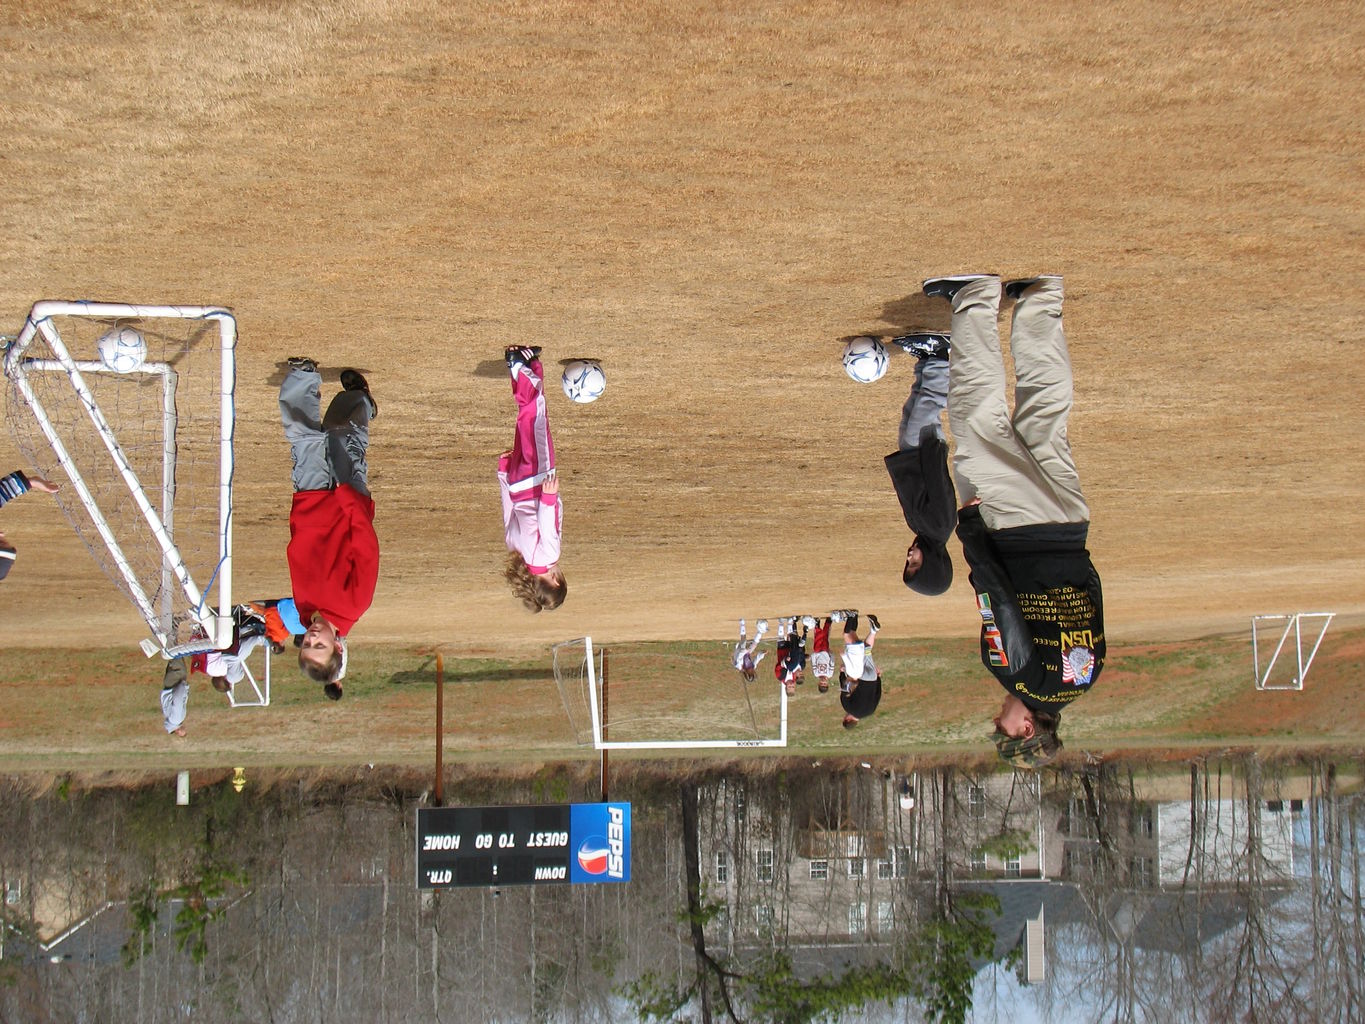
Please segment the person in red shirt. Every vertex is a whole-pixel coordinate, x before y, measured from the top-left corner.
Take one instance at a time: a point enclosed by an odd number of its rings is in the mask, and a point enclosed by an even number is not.
[[[325,415],[319,420],[321,377],[315,360],[299,357],[289,359],[290,370],[281,386],[279,402],[285,435],[291,446],[293,498],[290,514],[290,541],[287,551],[293,596],[301,622],[307,624],[298,655],[301,671],[322,684],[329,699],[340,700],[347,661],[347,634],[372,603],[378,575],[379,547],[373,526],[374,504],[369,491],[366,456],[370,420],[378,414],[365,377],[351,368],[341,371],[342,390],[332,400]]]

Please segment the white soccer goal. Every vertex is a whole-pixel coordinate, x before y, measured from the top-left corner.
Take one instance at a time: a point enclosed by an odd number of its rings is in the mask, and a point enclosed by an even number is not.
[[[554,644],[552,648],[552,668],[564,708],[575,736],[575,742],[581,745],[596,744],[601,741],[599,707],[602,650],[594,652],[591,637],[583,637]]]
[[[140,612],[165,657],[226,648],[231,644],[232,504],[236,326],[231,312],[219,307],[144,306],[112,303],[43,301],[33,306],[21,331],[4,352],[8,426],[25,457],[39,475],[70,479],[57,496],[66,515],[97,561]],[[117,333],[122,346],[109,345]]]
[[[253,672],[249,663],[243,662],[245,672],[244,679],[235,685],[227,694],[229,703],[233,708],[246,707],[267,707],[270,703],[270,683],[271,655],[270,642],[267,640],[260,645],[263,655],[263,665],[259,679]],[[253,696],[249,696],[245,691],[248,685]]]
[[[584,745],[591,743],[595,750],[659,750],[786,747],[787,741],[788,698],[784,688],[775,682],[745,685],[727,671],[724,685],[737,692],[722,698],[716,693],[717,717],[731,735],[696,738],[675,738],[684,724],[666,710],[656,712],[642,710],[639,700],[627,701],[629,688],[612,689],[604,651],[594,648],[589,636],[552,645],[552,662],[556,682],[577,743]],[[776,696],[774,715],[768,715],[774,708],[764,708],[764,725],[775,716],[777,736],[763,736],[751,695],[752,690]],[[611,739],[612,734],[650,732],[650,738]],[[742,732],[747,721],[748,736],[735,736],[733,732]]]
[[[1302,691],[1305,678],[1335,613],[1316,612],[1308,613],[1256,615],[1252,617],[1254,672],[1256,688],[1263,691],[1286,690]],[[1289,682],[1271,681],[1272,674],[1292,631],[1295,643],[1296,672]],[[1263,626],[1269,626],[1270,635],[1283,623],[1278,642],[1266,659],[1262,671],[1263,651],[1261,642]],[[1311,622],[1309,633],[1310,639],[1317,623],[1321,623],[1306,658],[1304,654],[1304,620]]]

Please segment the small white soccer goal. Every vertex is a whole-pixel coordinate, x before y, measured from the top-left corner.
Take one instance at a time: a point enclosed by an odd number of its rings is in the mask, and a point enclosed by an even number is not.
[[[1253,644],[1254,674],[1256,689],[1264,691],[1287,690],[1302,691],[1307,674],[1335,613],[1315,612],[1307,613],[1255,615],[1251,620]],[[1274,670],[1292,631],[1294,636],[1295,672],[1292,678],[1286,682],[1277,677],[1272,681]],[[1272,636],[1278,628],[1279,638],[1272,652],[1268,652],[1269,640],[1262,647],[1263,631]],[[1306,657],[1304,653],[1304,620],[1308,621],[1311,646]],[[1317,637],[1311,640],[1315,628]]]
[[[683,721],[687,717],[673,708],[654,706],[659,695],[634,693],[639,687],[621,679],[613,690],[605,651],[594,647],[589,636],[559,643],[552,646],[552,663],[556,682],[577,743],[599,750],[661,750],[786,747],[787,741],[788,697],[783,687],[774,682],[743,684],[732,671],[725,671],[722,682],[710,686],[700,682],[694,694],[710,711],[699,720]],[[629,650],[615,653],[615,661],[632,664]],[[771,695],[760,698],[761,708],[756,712],[752,693]],[[681,732],[702,733],[694,738],[680,738]],[[634,738],[609,738],[624,734]]]
[[[165,657],[226,648],[231,644],[232,504],[236,325],[231,312],[219,307],[145,306],[113,303],[44,301],[34,305],[19,335],[5,347],[4,371],[8,381],[7,421],[15,440],[37,474],[71,481],[56,495],[64,512],[99,564],[139,611]]]
[[[271,654],[270,644],[268,640],[259,645],[263,655],[263,664],[259,678],[252,670],[249,663],[243,662],[244,678],[229,690],[227,695],[230,706],[237,708],[267,707],[270,703],[270,688]],[[246,691],[249,686],[250,696]]]
[[[601,698],[600,687],[602,651],[593,649],[591,637],[583,637],[557,643],[552,646],[552,669],[565,711],[578,744],[585,745],[600,743],[600,719],[598,709]]]

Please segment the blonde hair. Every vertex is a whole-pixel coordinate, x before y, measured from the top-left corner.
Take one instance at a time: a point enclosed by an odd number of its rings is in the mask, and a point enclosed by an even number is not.
[[[548,575],[536,575],[531,573],[522,555],[515,551],[509,553],[504,572],[504,576],[509,583],[515,596],[533,613],[558,608],[567,594],[567,583],[561,571],[558,583],[552,582]]]

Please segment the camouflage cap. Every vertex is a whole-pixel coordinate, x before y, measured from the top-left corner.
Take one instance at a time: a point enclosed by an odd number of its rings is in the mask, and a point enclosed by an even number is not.
[[[1001,760],[1017,768],[1036,769],[1053,761],[1061,752],[1063,746],[1059,737],[1047,732],[1039,732],[1027,738],[1016,738],[997,730],[992,737]]]

